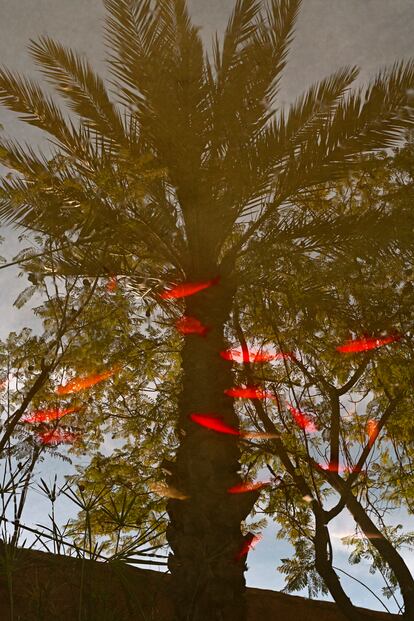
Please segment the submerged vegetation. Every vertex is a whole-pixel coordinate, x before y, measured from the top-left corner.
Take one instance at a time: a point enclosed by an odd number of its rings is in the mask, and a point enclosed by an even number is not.
[[[3,405],[0,447],[4,464],[2,491],[5,534],[12,548],[22,541],[24,501],[35,482],[36,465],[47,455],[63,459],[89,457],[62,487],[39,480],[38,487],[52,502],[51,525],[34,528],[34,545],[50,540],[53,551],[128,562],[168,564],[176,620],[242,621],[246,618],[245,583],[246,558],[269,518],[280,525],[279,537],[290,540],[295,553],[280,564],[289,592],[307,587],[310,597],[329,592],[349,620],[364,619],[345,592],[334,559],[329,525],[345,510],[352,516],[356,535],[346,537],[352,564],[367,558],[384,579],[383,596],[393,598],[405,619],[414,615],[414,579],[400,551],[414,543],[414,535],[386,522],[393,507],[413,511],[413,322],[413,146],[410,136],[414,117],[409,94],[414,86],[414,61],[401,62],[379,73],[368,86],[350,90],[359,70],[346,66],[315,85],[286,110],[278,106],[279,85],[300,6],[300,0],[237,0],[222,41],[215,39],[211,59],[206,54],[183,0],[105,0],[109,69],[116,102],[112,100],[105,84],[83,57],[45,36],[30,44],[30,53],[66,110],[32,81],[0,69],[0,103],[49,136],[51,152],[47,155],[13,141],[0,140],[0,163],[10,169],[0,185],[0,219],[19,228],[29,245],[13,259],[30,283],[14,303],[19,309],[34,295],[43,331],[12,333],[1,346]],[[59,494],[75,502],[79,514],[62,529],[52,511]],[[103,454],[102,445],[114,439],[112,454]]]

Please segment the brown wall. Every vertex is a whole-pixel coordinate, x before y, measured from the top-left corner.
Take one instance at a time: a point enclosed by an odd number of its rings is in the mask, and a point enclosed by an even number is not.
[[[171,608],[167,594],[169,577],[158,572],[144,570],[121,564],[110,564],[87,561],[41,552],[17,549],[14,558],[7,560],[4,551],[0,553],[0,619],[5,621],[11,619],[11,610],[13,606],[13,621],[102,621],[171,621]],[[334,604],[258,589],[248,589],[247,596],[250,621],[345,621],[343,617]],[[388,621],[395,620],[397,616],[366,610],[367,620]],[[83,612],[79,619],[79,609]]]

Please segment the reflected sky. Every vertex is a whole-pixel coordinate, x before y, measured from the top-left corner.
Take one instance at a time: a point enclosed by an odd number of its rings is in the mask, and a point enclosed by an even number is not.
[[[283,79],[280,100],[281,107],[286,106],[310,84],[328,74],[340,66],[357,64],[361,67],[360,84],[383,64],[390,64],[397,58],[408,58],[414,51],[412,44],[412,29],[414,25],[414,5],[410,0],[305,0],[298,24],[296,37],[291,50],[287,71]],[[11,69],[34,75],[33,66],[24,51],[29,40],[43,34],[50,35],[85,53],[97,68],[104,71],[101,27],[104,14],[101,2],[97,0],[36,0],[36,11],[33,11],[34,0],[20,0],[16,3],[3,2],[0,29],[0,61]],[[276,527],[269,525],[264,533],[264,538],[249,555],[247,578],[248,585],[263,588],[282,589],[283,577],[275,571],[280,559],[292,552],[289,545],[275,538]],[[11,331],[30,325],[38,331],[39,322],[27,307],[18,311],[12,304],[22,287],[22,280],[16,278],[17,269],[0,270],[0,279],[2,294],[0,335],[2,339]],[[222,32],[233,2],[229,0],[193,0],[189,3],[196,23],[202,24],[201,34],[208,47],[214,29]],[[17,122],[12,114],[0,109],[0,121],[4,126],[5,134],[47,149],[38,131]],[[349,534],[350,517],[342,514],[333,523],[332,536],[337,565],[349,569],[346,560],[346,549],[340,544],[340,537]],[[350,579],[343,577],[343,583],[358,605],[381,609],[378,601]],[[368,576],[368,565],[362,564],[351,569],[354,576],[371,587],[377,592],[383,585],[378,576]],[[7,238],[1,254],[10,259],[19,247],[15,232],[6,228],[0,233]],[[34,494],[30,499],[30,512],[33,520],[43,513],[42,506]],[[62,476],[65,470],[64,463],[57,466],[46,460],[38,473],[46,473],[52,466]],[[406,513],[400,509],[393,514],[393,523],[409,524]],[[60,514],[62,518],[71,512],[67,503]],[[105,451],[111,451],[111,441],[105,440]],[[392,611],[396,610],[392,600],[387,603]],[[406,558],[414,570],[414,565],[407,553]],[[31,19],[23,19],[29,13]]]

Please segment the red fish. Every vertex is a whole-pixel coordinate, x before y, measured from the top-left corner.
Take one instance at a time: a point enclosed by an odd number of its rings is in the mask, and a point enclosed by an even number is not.
[[[273,399],[277,399],[274,394],[256,387],[254,386],[248,386],[246,387],[232,387],[234,388],[224,390],[225,394],[231,397],[245,398],[252,399],[264,399],[268,398]]]
[[[324,470],[331,472],[341,472],[343,471],[343,467],[338,465],[337,463],[331,462],[333,463],[325,464],[318,464],[319,467]]]
[[[268,481],[266,482],[252,482],[242,483],[231,487],[227,489],[227,492],[231,494],[236,494],[249,492],[257,490],[269,485],[271,483]]]
[[[204,427],[220,433],[223,433],[233,435],[240,435],[240,432],[235,428],[229,425],[224,422],[222,417],[206,414],[200,414],[194,413],[189,415],[190,419],[194,422]]]
[[[339,465],[335,463],[332,463],[328,464],[318,464],[321,469],[331,472],[344,473],[361,472],[361,468],[357,466],[352,467],[344,466]]]
[[[94,385],[111,377],[115,372],[115,370],[110,370],[102,373],[88,376],[81,378],[76,378],[64,385],[58,386],[56,389],[56,393],[60,395],[64,395],[78,392]]]
[[[220,352],[220,356],[226,360],[235,362],[240,363],[250,362],[251,363],[257,363],[268,362],[272,360],[278,360],[283,359],[292,358],[292,354],[288,353],[274,353],[262,351],[248,351],[229,349]]]
[[[210,328],[202,324],[197,318],[190,316],[183,315],[175,324],[178,331],[183,334],[198,334],[201,336],[205,336]]]
[[[118,286],[117,278],[115,276],[111,276],[108,281],[106,285],[106,289],[110,292],[112,292],[116,290]]]
[[[397,341],[401,339],[401,335],[396,334],[390,336],[378,338],[370,337],[372,338],[364,338],[356,340],[350,340],[346,341],[343,345],[336,347],[336,350],[341,353],[352,353],[371,350],[393,342]]]
[[[311,433],[317,432],[318,430],[316,426],[311,417],[294,407],[289,403],[286,404],[292,415],[295,421],[300,428]]]
[[[80,436],[80,434],[60,429],[49,430],[51,431],[39,432],[37,435],[41,443],[45,445],[56,445],[64,443],[72,443],[77,440]]]
[[[161,293],[160,297],[164,299],[174,299],[191,296],[218,283],[220,278],[219,275],[211,280],[198,282],[188,283],[183,283],[176,286],[168,290]]]
[[[369,435],[369,445],[372,446],[378,436],[379,432],[378,422],[372,419],[367,420],[367,426],[366,426],[368,437]]]
[[[60,409],[38,410],[23,418],[21,422],[28,423],[33,423],[46,422],[51,420],[55,420],[59,419],[68,414],[79,411],[81,409],[78,407],[71,407],[73,408]]]
[[[263,538],[262,535],[254,535],[250,533],[249,533],[246,538],[245,542],[242,547],[241,550],[237,553],[236,557],[236,561],[240,560],[243,556],[247,555],[250,550],[254,548],[257,543]]]

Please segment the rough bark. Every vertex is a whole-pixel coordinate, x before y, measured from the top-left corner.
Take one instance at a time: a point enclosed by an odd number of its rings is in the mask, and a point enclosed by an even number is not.
[[[339,578],[332,566],[332,560],[329,553],[329,535],[323,517],[323,512],[318,510],[314,510],[315,520],[315,536],[314,540],[315,552],[315,567],[338,606],[349,621],[363,621],[367,618],[354,605],[343,589]]]
[[[233,400],[224,394],[224,390],[232,385],[231,365],[218,355],[227,345],[224,340],[224,326],[230,313],[234,291],[222,280],[219,284],[188,299],[186,306],[186,314],[194,316],[211,328],[206,336],[186,335],[182,353],[182,391],[179,407],[178,432],[182,438],[168,483],[190,495],[187,500],[170,499],[167,506],[170,521],[167,531],[167,538],[172,550],[168,561],[172,576],[171,585],[176,621],[243,621],[246,617],[245,588],[244,572],[246,568],[245,558],[234,560],[246,541],[240,530],[240,523],[248,515],[258,496],[258,492],[236,495],[228,494],[227,489],[240,482],[239,467],[240,450],[237,436],[223,434],[200,427],[189,419],[189,413],[214,413],[222,416],[226,423],[238,428],[238,420],[234,410]]]
[[[329,554],[329,536],[326,526],[328,519],[328,514],[324,511],[317,498],[313,498],[311,506],[315,517],[315,536],[314,540],[315,558],[315,567],[344,616],[351,621],[363,621],[365,617],[353,604],[342,587],[340,580],[332,566],[332,560]],[[302,475],[298,474],[282,442],[279,438],[273,441],[276,448],[276,453],[298,488],[303,495],[313,496],[313,492]],[[257,402],[255,407],[259,417],[268,432],[277,432],[277,429],[269,418],[260,402]]]
[[[404,560],[392,544],[382,534],[376,527],[356,498],[351,493],[347,499],[347,507],[356,521],[367,536],[370,537],[370,541],[394,573],[399,585],[404,604],[404,609],[403,618],[414,620],[414,580],[412,575]]]
[[[386,562],[393,572],[399,585],[404,604],[404,609],[403,618],[414,619],[414,580],[412,575],[404,560],[400,555],[391,542],[383,536],[381,532],[370,518],[361,504],[345,485],[341,478],[333,474],[329,477],[331,482],[340,494],[344,494],[344,498],[346,506],[357,523],[381,556]]]

